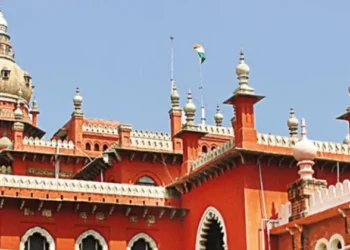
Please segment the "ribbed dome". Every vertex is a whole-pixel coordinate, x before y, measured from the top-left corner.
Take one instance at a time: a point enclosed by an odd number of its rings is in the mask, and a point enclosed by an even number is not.
[[[300,141],[296,143],[294,148],[293,153],[294,158],[298,161],[311,161],[315,159],[316,158],[318,149],[317,148],[313,143],[313,142],[308,139],[306,135],[306,124],[304,119],[302,119],[301,124],[302,129],[301,134],[302,134],[302,138]]]
[[[26,82],[25,76],[26,77],[30,76],[21,69],[18,65],[13,62],[9,60],[4,58],[0,58],[0,71],[7,70],[8,72],[8,77],[0,76],[0,96],[10,97],[17,98],[20,90],[22,91],[22,98],[29,103],[32,93],[32,86],[30,82]]]
[[[0,137],[0,149],[8,149],[12,147],[12,143],[10,139],[5,135],[3,135],[1,139]]]

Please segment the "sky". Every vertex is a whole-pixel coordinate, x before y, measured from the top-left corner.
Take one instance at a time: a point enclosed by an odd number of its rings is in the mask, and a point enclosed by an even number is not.
[[[181,99],[181,105],[185,104],[187,92],[191,88],[197,107],[196,120],[200,120],[200,94],[198,89],[200,82],[198,59],[192,47],[196,43],[202,44],[206,51],[207,60],[203,65],[203,85],[208,124],[212,124],[217,104],[220,104],[224,119],[224,126],[231,126],[230,119],[233,115],[233,107],[222,104],[231,95],[238,83],[234,70],[239,61],[239,50],[243,49],[250,68],[250,86],[266,98],[256,105],[256,124],[259,132],[288,135],[287,121],[290,107],[294,107],[298,118],[306,118],[308,135],[311,139],[341,142],[347,134],[347,122],[335,120],[350,104],[348,89],[350,82],[350,36],[348,31],[350,2],[346,0],[338,0],[336,4],[328,0],[249,0],[243,1],[221,0],[164,1],[72,0],[49,1],[45,0],[24,1],[20,0],[1,0],[0,4],[7,20],[17,63],[32,75],[36,98],[40,109],[39,126],[45,130],[49,137],[70,118],[73,108],[72,100],[76,87],[80,87],[83,98],[83,110],[86,117],[113,120],[132,125],[133,129],[169,132],[170,84],[170,36],[174,36],[174,73]]]

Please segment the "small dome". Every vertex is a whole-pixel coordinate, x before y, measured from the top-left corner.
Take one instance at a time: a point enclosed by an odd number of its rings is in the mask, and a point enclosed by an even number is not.
[[[237,66],[236,69],[236,73],[238,77],[242,75],[249,75],[250,70],[249,65],[246,64],[244,60],[245,60],[244,55],[244,53],[241,49],[240,56],[240,62]]]
[[[1,139],[0,137],[0,148],[1,150],[5,149],[8,149],[12,147],[12,142],[6,135],[5,133],[2,137]]]
[[[19,108],[21,107],[17,107],[15,111],[14,112],[15,119],[20,120],[23,118],[23,113],[21,109]]]
[[[308,139],[306,135],[306,126],[305,121],[306,120],[302,119],[301,129],[302,139],[298,142],[296,144],[294,148],[293,153],[294,158],[298,161],[305,161],[309,160],[310,161],[314,160],[317,155],[317,151],[318,151],[317,147],[313,144],[313,142]]]
[[[218,106],[217,104],[216,114],[214,116],[215,121],[217,124],[221,124],[222,122],[224,117],[220,110],[219,104]]]
[[[79,88],[76,88],[76,93],[73,99],[74,105],[77,106],[77,105],[81,105],[82,101],[83,101],[83,97],[80,95],[80,91]]]
[[[192,95],[190,90],[188,93],[187,100],[188,98],[188,100],[184,107],[185,114],[186,113],[195,113],[196,109],[196,107],[194,103],[192,101]]]
[[[292,107],[290,110],[290,116],[287,122],[287,124],[289,128],[294,127],[298,127],[299,125],[299,120],[296,118],[294,109]]]

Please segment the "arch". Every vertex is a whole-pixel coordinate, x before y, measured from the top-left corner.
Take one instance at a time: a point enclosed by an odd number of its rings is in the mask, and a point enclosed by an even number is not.
[[[343,237],[341,236],[343,235],[338,234],[334,234],[334,236],[333,234],[329,240],[328,245],[328,250],[334,250],[343,249],[345,246],[345,242]],[[339,249],[339,245],[340,243],[341,247]]]
[[[100,151],[100,145],[97,143],[95,143],[94,146],[94,151]]]
[[[163,182],[162,181],[157,175],[152,172],[148,171],[143,171],[138,173],[132,178],[132,179],[131,183],[136,184],[139,179],[144,176],[147,176],[154,180],[156,184],[156,186],[164,186]]]
[[[91,145],[88,141],[85,145],[85,149],[86,151],[90,151],[91,149]]]
[[[106,144],[104,144],[103,147],[103,151],[106,151],[108,149],[108,145]]]
[[[226,250],[228,249],[227,238],[227,233],[226,228],[223,217],[222,216],[220,212],[215,208],[211,206],[205,210],[205,211],[202,216],[202,217],[198,226],[196,238],[195,250],[200,250],[203,248],[201,244],[202,240],[201,236],[206,229],[207,228],[206,224],[209,220],[214,219],[215,219],[222,228],[223,238],[224,244],[223,248]]]
[[[216,149],[217,145],[213,144],[212,146],[211,144],[211,151],[215,149]]]
[[[94,230],[88,230],[84,232],[76,239],[75,248],[75,250],[80,250],[80,247],[79,247],[83,240],[85,238],[89,236],[93,236],[95,239],[99,241],[102,247],[102,250],[108,250],[108,246],[105,240],[102,236],[102,235],[97,232]]]
[[[134,235],[129,241],[127,246],[127,250],[131,250],[131,249],[135,242],[141,239],[143,239],[149,244],[152,249],[153,250],[158,250],[158,248],[156,242],[148,235],[144,233],[141,233]]]
[[[24,250],[25,248],[25,244],[30,236],[35,235],[33,234],[37,233],[45,237],[49,245],[49,249],[51,250],[55,250],[55,242],[53,238],[48,231],[40,227],[34,227],[26,231],[26,233],[22,236],[20,244],[20,250]]]
[[[204,144],[201,146],[201,153],[207,153],[208,151],[208,146]]]
[[[314,250],[328,250],[328,241],[324,238],[322,238],[318,240],[315,246]]]

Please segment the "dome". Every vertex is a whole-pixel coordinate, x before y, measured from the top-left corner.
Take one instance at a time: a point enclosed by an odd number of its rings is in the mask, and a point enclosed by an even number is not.
[[[18,93],[22,90],[22,97],[28,104],[30,100],[32,93],[32,86],[28,79],[31,78],[27,75],[25,73],[18,65],[13,62],[9,60],[4,58],[0,58],[0,68],[1,74],[4,70],[8,71],[8,75],[9,76],[5,77],[1,75],[0,80],[0,96],[8,97],[18,99]]]
[[[8,149],[12,147],[12,143],[10,139],[5,135],[4,134],[2,138],[0,138],[0,149]]]
[[[0,26],[3,26],[7,28],[8,25],[6,19],[5,19],[1,10],[1,7],[0,10]]]
[[[189,91],[187,99],[188,99],[187,103],[185,104],[184,109],[185,113],[195,113],[196,109],[196,107],[194,103],[192,101],[192,95],[190,91]]]
[[[79,88],[76,88],[76,93],[73,99],[74,106],[75,105],[81,105],[82,101],[83,101],[83,97],[80,95],[80,91]]]
[[[310,161],[314,160],[317,155],[317,151],[318,151],[317,147],[313,144],[313,142],[309,140],[306,136],[306,128],[305,121],[306,120],[302,119],[302,125],[301,123],[302,131],[302,139],[298,142],[296,143],[294,148],[293,153],[294,158],[298,161],[305,161],[309,160]]]
[[[298,127],[299,123],[299,120],[296,118],[295,113],[293,108],[291,108],[290,111],[290,117],[287,122],[288,127]]]
[[[220,110],[219,104],[218,106],[217,104],[216,114],[214,116],[215,121],[218,125],[219,124],[222,122],[224,117]]]
[[[246,64],[244,60],[245,60],[244,56],[244,52],[242,50],[240,53],[240,62],[237,66],[236,68],[236,72],[237,76],[245,75],[249,75],[250,70],[249,65]]]

